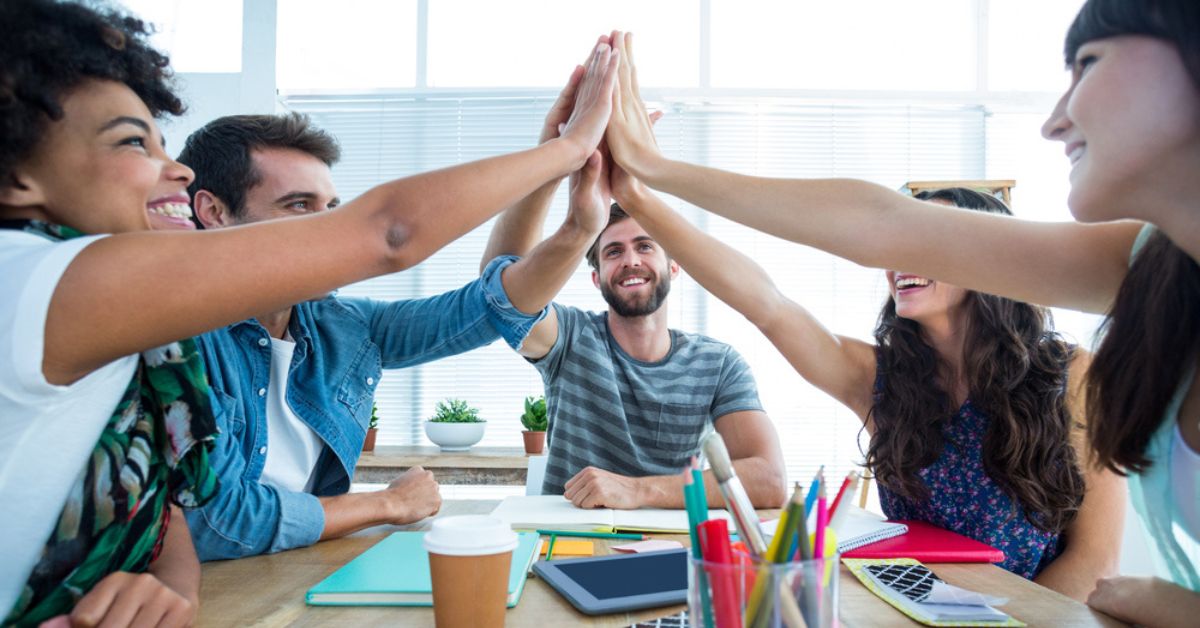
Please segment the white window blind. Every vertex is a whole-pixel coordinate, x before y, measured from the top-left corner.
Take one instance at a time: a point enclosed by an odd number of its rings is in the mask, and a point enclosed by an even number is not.
[[[908,179],[972,179],[984,176],[985,116],[980,107],[843,106],[750,99],[697,100],[666,97],[658,105],[669,113],[657,126],[658,139],[666,155],[750,174],[797,177],[844,176],[867,178],[895,188]],[[306,113],[341,140],[345,158],[333,171],[341,197],[350,199],[381,181],[531,146],[554,93],[547,93],[423,99],[374,96],[290,97],[288,107]],[[808,477],[821,462],[843,471],[857,458],[858,422],[847,410],[800,379],[756,329],[685,276],[675,284],[669,304],[672,327],[711,335],[736,347],[753,367],[765,408],[778,428],[792,479]],[[377,396],[381,418],[381,444],[425,443],[421,422],[431,414],[436,400],[461,396],[480,409],[489,422],[484,444],[518,446],[522,398],[543,392],[537,372],[500,341],[489,347],[427,365],[384,374]],[[752,231],[671,199],[670,203],[699,225],[760,262],[786,294],[811,309],[833,331],[868,339],[886,291],[881,273]],[[460,239],[414,269],[345,288],[341,294],[391,299],[431,296],[474,279],[491,223]],[[596,310],[605,308],[583,262],[559,299],[563,303]],[[551,233],[565,214],[566,193],[559,189],[544,232]]]

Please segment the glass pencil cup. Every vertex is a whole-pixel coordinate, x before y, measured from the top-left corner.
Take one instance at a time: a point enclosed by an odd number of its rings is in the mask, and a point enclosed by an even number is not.
[[[760,561],[740,552],[734,552],[732,564],[708,562],[689,556],[688,597],[689,625],[698,628],[830,628],[838,625],[838,602],[839,556],[777,564]]]

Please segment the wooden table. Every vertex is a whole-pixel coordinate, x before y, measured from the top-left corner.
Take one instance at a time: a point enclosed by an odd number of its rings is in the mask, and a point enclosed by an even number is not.
[[[427,530],[427,521],[413,526],[373,528],[345,538],[282,553],[237,560],[203,564],[199,626],[403,626],[430,627],[434,625],[432,608],[308,607],[303,603],[306,590],[395,530]],[[1121,626],[1125,625],[1070,599],[992,565],[968,564],[941,564],[930,568],[949,583],[1011,599],[1002,609],[1032,626],[1062,627],[1073,626]],[[507,626],[551,628],[566,626],[624,627],[634,622],[680,612],[684,606],[592,617],[579,613],[545,583],[531,576],[518,605],[507,612]],[[839,582],[841,625],[851,627],[910,627],[919,626],[868,591],[843,565]],[[446,501],[439,516],[489,512],[499,502],[479,500]],[[610,553],[608,541],[597,539],[597,553]],[[687,543],[687,536],[681,537],[673,537]]]
[[[464,452],[441,452],[440,448],[432,446],[380,446],[374,452],[362,454],[357,464],[354,482],[369,483],[389,483],[409,467],[420,466],[433,472],[436,480],[441,484],[454,485],[525,485],[528,459],[522,448],[508,447],[474,447]]]

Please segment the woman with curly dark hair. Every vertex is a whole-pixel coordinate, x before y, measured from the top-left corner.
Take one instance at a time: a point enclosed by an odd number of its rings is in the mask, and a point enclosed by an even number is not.
[[[902,267],[929,277],[1027,302],[1109,315],[1087,379],[1088,439],[1098,464],[1128,476],[1132,502],[1149,535],[1163,578],[1119,577],[1099,580],[1087,603],[1130,623],[1158,626],[1195,626],[1200,613],[1200,375],[1200,210],[1200,3],[1195,0],[1087,0],[1067,33],[1064,50],[1072,81],[1042,129],[1045,138],[1062,142],[1071,165],[1069,207],[1078,222],[1048,223],[954,211],[913,200],[870,182],[846,179],[807,180],[749,177],[665,159],[659,152],[628,59],[623,60],[617,103],[606,139],[615,162],[648,185],[743,224],[874,267]],[[624,41],[613,42],[623,56]]]
[[[1111,517],[1123,509],[1123,483],[1112,473],[1085,463],[1080,386],[1087,359],[1053,332],[1047,309],[972,291],[905,272],[886,271],[890,295],[881,313],[874,344],[831,333],[804,307],[783,295],[763,270],[747,256],[695,228],[618,168],[612,178],[616,200],[706,289],[745,316],[763,332],[801,376],[854,411],[871,437],[865,463],[878,480],[883,510],[890,518],[925,521],[992,545],[1006,554],[1000,566],[1082,601],[1098,579],[1115,572],[1121,532],[1120,519]],[[963,188],[950,188],[923,195],[927,200],[983,212],[1011,214],[996,198]]]
[[[51,0],[0,1],[0,293],[0,452],[0,617],[4,624],[35,625],[47,620],[92,625],[185,625],[195,620],[200,570],[180,508],[202,505],[218,487],[207,459],[215,434],[207,380],[191,336],[323,294],[347,283],[408,268],[546,182],[600,161],[597,147],[610,111],[616,60],[605,41],[597,44],[586,69],[577,69],[563,95],[575,103],[559,137],[536,148],[382,184],[338,209],[304,217],[204,233],[149,233],[148,211],[186,212],[191,171],[167,156],[155,118],[180,113],[183,106],[170,87],[168,59],[147,45],[147,27],[134,17]]]

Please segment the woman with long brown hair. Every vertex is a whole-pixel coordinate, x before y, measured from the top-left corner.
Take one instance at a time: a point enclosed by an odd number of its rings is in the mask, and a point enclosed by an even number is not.
[[[804,307],[781,293],[762,268],[747,256],[694,227],[618,168],[613,171],[613,191],[618,201],[704,288],[744,315],[763,332],[801,376],[854,411],[871,437],[865,463],[878,480],[883,510],[889,518],[925,521],[992,545],[1006,554],[1000,566],[1082,601],[1098,578],[1115,573],[1122,526],[1110,516],[1124,508],[1121,479],[1105,470],[1080,464],[1086,456],[1082,427],[1081,385],[1088,358],[1052,331],[1049,312],[1043,308],[934,281],[906,272],[887,271],[889,296],[881,312],[873,343],[831,333]],[[951,188],[924,195],[931,201],[982,212],[1011,214],[999,199],[967,189]]]
[[[1110,315],[1088,379],[1088,436],[1098,464],[1128,475],[1133,504],[1147,528],[1168,579],[1123,577],[1100,580],[1088,603],[1123,620],[1150,625],[1193,625],[1200,614],[1200,579],[1196,558],[1200,541],[1200,392],[1195,364],[1200,354],[1200,212],[1200,17],[1200,4],[1192,0],[1087,0],[1067,34],[1065,50],[1073,81],[1042,129],[1048,139],[1063,142],[1072,166],[1069,206],[1078,223],[1038,223],[972,212],[958,212],[907,198],[880,186],[857,180],[804,180],[749,177],[665,159],[656,147],[631,67],[624,71],[607,137],[614,161],[647,185],[749,226],[871,266],[905,268],[928,277],[1027,302]],[[920,238],[893,237],[902,232],[920,234]],[[627,57],[628,41],[617,45]]]

